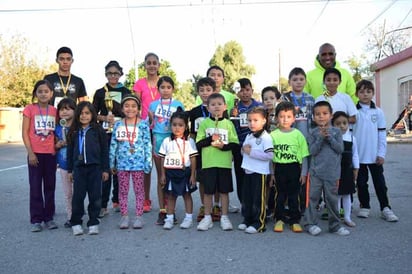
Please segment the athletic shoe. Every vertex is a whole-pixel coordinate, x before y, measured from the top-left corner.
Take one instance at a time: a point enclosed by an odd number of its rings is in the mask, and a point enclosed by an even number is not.
[[[146,213],[150,212],[151,210],[151,200],[144,200],[143,207],[143,212]]]
[[[31,232],[38,232],[42,231],[42,228],[41,223],[34,223],[33,225],[32,223]]]
[[[200,222],[197,227],[197,230],[202,231],[206,231],[211,228],[213,227],[213,225],[212,218],[208,217],[210,218],[204,217]]]
[[[199,212],[197,216],[197,222],[200,222],[204,217],[204,209],[205,209],[203,205],[199,208]]]
[[[126,214],[126,216],[122,216],[119,224],[120,229],[128,229],[129,227],[129,218]]]
[[[215,222],[220,221],[221,217],[221,208],[219,206],[215,205],[212,210],[212,218],[213,222]]]
[[[228,211],[230,213],[238,213],[240,211],[239,207],[235,206],[236,205],[229,204]]]
[[[328,220],[328,216],[329,218],[328,213],[328,209],[326,208],[324,208],[323,213],[321,215],[321,219],[324,220]]]
[[[72,227],[73,235],[75,236],[82,235],[84,233],[83,230],[82,226],[80,225],[75,225],[73,226]]]
[[[221,228],[225,231],[233,230],[233,228],[232,223],[231,223],[229,218],[227,217],[229,216],[223,215],[225,216],[221,216],[220,220],[220,224]]]
[[[143,219],[141,216],[136,216],[136,218],[133,224],[133,228],[136,229],[140,229],[142,228],[144,224]]]
[[[344,224],[348,226],[349,227],[355,227],[356,226],[355,222],[354,222],[351,220],[344,220]]]
[[[102,218],[106,215],[108,215],[108,212],[107,208],[101,208],[100,212],[98,217],[101,218]]]
[[[163,228],[166,230],[170,230],[174,227],[174,223],[172,218],[166,218],[164,223]]]
[[[389,207],[385,207],[382,211],[381,213],[381,217],[385,220],[389,222],[397,222],[399,220],[398,218]]]
[[[350,231],[343,227],[341,227],[336,231],[334,233],[340,236],[346,236],[350,234]]]
[[[64,223],[64,227],[66,228],[70,228],[72,226],[70,220],[68,220]]]
[[[52,220],[49,221],[45,223],[46,227],[50,230],[59,228],[58,227],[57,224]]]
[[[256,234],[258,232],[255,227],[251,226],[250,226],[246,228],[245,231],[246,233],[251,234]]]
[[[242,223],[238,225],[238,230],[240,230],[244,231],[247,227],[247,225],[243,223]]]
[[[320,234],[322,230],[321,229],[321,228],[316,225],[312,225],[308,230],[308,233],[312,235],[312,236],[316,236]]]
[[[95,235],[99,234],[99,229],[98,225],[94,225],[92,226],[91,227],[90,225],[89,230],[88,234],[91,235]]]
[[[192,227],[193,223],[193,222],[192,218],[186,218],[186,216],[180,225],[180,228],[184,229],[188,229],[188,228]]]
[[[283,232],[284,228],[284,222],[280,220],[276,222],[274,228],[273,227],[274,232]]]
[[[300,224],[296,223],[291,225],[291,230],[296,233],[301,233],[303,230]]]
[[[166,212],[165,210],[161,210],[158,215],[158,218],[156,222],[157,225],[164,225],[165,223],[166,216]]]
[[[115,202],[112,203],[112,204],[114,212],[120,212],[120,208],[119,203]]]
[[[359,213],[358,211],[357,217],[362,218],[367,218],[369,217],[370,209],[366,208],[360,208]]]

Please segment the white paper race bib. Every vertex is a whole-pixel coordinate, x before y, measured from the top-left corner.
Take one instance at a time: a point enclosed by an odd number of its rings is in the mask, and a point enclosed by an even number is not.
[[[129,141],[129,139],[135,141],[138,135],[138,128],[136,128],[136,130],[133,134],[133,128],[135,127],[129,126],[128,127],[126,132],[126,127],[122,125],[122,126],[117,127],[116,132],[116,140],[119,141]]]
[[[205,118],[203,117],[198,117],[194,122],[194,131],[197,132],[199,128],[200,124],[204,119],[205,121]]]
[[[47,116],[35,115],[34,120],[34,127],[36,134],[47,135],[50,131],[54,131],[55,129],[55,117],[53,116]]]
[[[240,127],[248,127],[247,113],[240,113],[239,115],[239,119]]]
[[[181,155],[177,152],[168,152],[164,160],[164,167],[170,169],[182,169],[183,165]]]
[[[216,133],[216,130],[219,135],[220,139],[223,143],[224,144],[228,144],[228,130],[219,128],[218,129],[212,128],[207,128],[206,131],[206,136],[209,137]]]

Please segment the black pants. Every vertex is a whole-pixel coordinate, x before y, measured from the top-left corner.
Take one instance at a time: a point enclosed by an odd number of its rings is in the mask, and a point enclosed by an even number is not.
[[[281,220],[286,223],[292,224],[299,223],[301,215],[300,213],[299,196],[301,185],[299,180],[301,171],[299,163],[282,164],[276,163],[275,166],[275,185],[276,189],[275,204],[275,220],[277,221]],[[285,211],[285,204],[286,200],[288,202],[289,212],[289,219],[286,218]]]
[[[118,183],[118,179],[117,175],[115,175],[109,174],[109,179],[102,184],[102,203],[101,207],[103,208],[107,208],[110,197],[111,186],[113,183],[112,198],[113,199],[111,199],[113,203],[119,203],[118,194],[119,188]]]
[[[84,166],[76,167],[73,172],[74,181],[73,184],[72,211],[72,215],[70,221],[72,225],[82,225],[82,218],[84,214],[84,201],[87,193],[89,202],[88,209],[89,221],[87,222],[87,226],[91,226],[99,224],[98,216],[101,208],[102,170],[98,165],[86,165]]]
[[[248,226],[252,226],[256,228],[256,230],[260,232],[265,230],[266,207],[265,203],[266,187],[266,176],[261,174],[255,173],[250,174],[245,174],[243,178],[242,205],[242,214],[244,218],[243,223]]]
[[[385,179],[383,173],[383,166],[375,164],[360,164],[359,172],[358,173],[357,184],[358,196],[361,208],[370,208],[370,197],[368,189],[368,168],[371,174],[373,183],[378,200],[380,204],[380,209],[383,210],[383,208],[388,207],[390,208],[387,193],[387,189]]]
[[[232,150],[234,165],[235,172],[237,191],[237,195],[240,202],[242,203],[242,197],[243,183],[243,179],[245,175],[243,168],[241,168],[243,157],[241,154],[241,146],[236,146],[236,148]]]

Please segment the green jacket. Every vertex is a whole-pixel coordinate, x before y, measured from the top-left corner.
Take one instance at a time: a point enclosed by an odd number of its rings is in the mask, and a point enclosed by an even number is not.
[[[321,65],[318,60],[318,58],[315,58],[315,68],[307,73],[307,82],[304,90],[308,93],[312,95],[315,99],[321,95],[322,95],[325,89],[323,82],[323,76],[325,69]],[[359,101],[355,94],[356,90],[356,85],[353,79],[351,74],[345,69],[340,67],[340,63],[336,62],[334,67],[340,71],[342,76],[341,83],[338,87],[338,91],[344,93],[348,94],[352,99],[355,104]]]

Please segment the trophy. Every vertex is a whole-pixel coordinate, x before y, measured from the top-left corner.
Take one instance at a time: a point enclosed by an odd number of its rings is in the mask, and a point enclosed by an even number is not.
[[[67,125],[67,120],[63,118],[64,119],[60,119],[59,123],[62,128],[62,137],[64,142],[68,141],[66,139],[66,130],[65,126]]]
[[[219,135],[218,124],[219,118],[217,114],[215,116],[215,128],[212,136],[212,140],[211,144],[214,145],[218,145],[222,143],[221,136]]]
[[[108,111],[108,115],[112,115],[113,105],[113,100],[110,95],[109,92],[106,92],[104,100],[105,101],[105,105]],[[113,125],[110,123],[108,123],[108,132],[112,132],[113,128]]]

